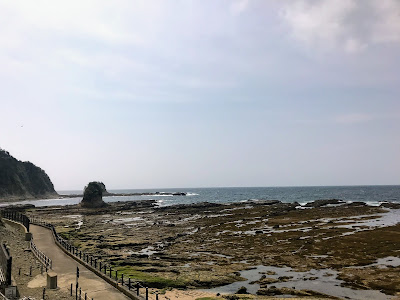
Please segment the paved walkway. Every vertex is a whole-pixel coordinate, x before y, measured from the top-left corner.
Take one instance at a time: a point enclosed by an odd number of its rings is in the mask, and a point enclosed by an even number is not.
[[[40,250],[52,260],[53,266],[53,271],[57,273],[58,277],[58,287],[65,289],[69,289],[72,282],[75,286],[76,278],[76,269],[78,265],[80,272],[79,284],[82,289],[82,296],[83,298],[86,291],[88,299],[101,300],[125,300],[130,298],[126,296],[82,265],[63,252],[56,244],[50,230],[42,227],[31,224],[30,231],[33,235],[34,242]],[[36,280],[43,280],[43,278],[39,278]]]

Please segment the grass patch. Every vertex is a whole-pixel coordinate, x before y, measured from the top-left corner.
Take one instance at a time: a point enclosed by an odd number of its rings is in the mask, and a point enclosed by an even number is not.
[[[152,276],[151,274],[147,273],[127,267],[117,267],[114,269],[118,270],[118,274],[124,274],[125,278],[131,277],[133,281],[138,281],[146,284],[147,286],[160,289],[168,287],[183,288],[187,286],[189,283],[180,279],[171,279],[158,276]]]

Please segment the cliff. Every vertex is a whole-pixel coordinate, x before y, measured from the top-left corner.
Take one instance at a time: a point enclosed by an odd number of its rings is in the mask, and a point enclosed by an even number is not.
[[[16,159],[10,155],[7,151],[0,149],[0,199],[4,200],[40,198],[45,198],[58,196],[48,175],[40,168],[29,162],[23,162]]]

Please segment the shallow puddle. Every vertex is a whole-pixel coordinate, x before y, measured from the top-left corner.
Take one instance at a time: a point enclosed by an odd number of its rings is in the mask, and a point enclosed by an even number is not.
[[[160,251],[153,250],[156,249],[152,246],[150,246],[148,247],[143,249],[137,252],[129,251],[128,254],[145,255],[151,256],[152,255],[159,252]]]
[[[81,220],[77,223],[76,228],[76,230],[80,230],[83,224],[83,221]]]
[[[138,221],[140,221],[145,220],[141,217],[133,217],[129,218],[123,218],[115,219],[111,222],[119,224],[124,223]]]
[[[357,266],[347,267],[350,268],[360,269],[365,268],[376,267],[380,269],[391,267],[399,267],[400,265],[400,259],[399,257],[389,256],[388,257],[377,259],[378,260],[374,263],[368,265],[362,266]]]
[[[304,290],[306,289],[315,291],[329,295],[343,298],[359,300],[383,300],[390,299],[393,298],[376,290],[355,290],[345,287],[340,286],[343,281],[336,279],[338,272],[330,269],[325,269],[317,270],[313,269],[307,272],[297,272],[289,267],[268,267],[260,265],[250,270],[245,270],[240,272],[241,276],[247,279],[246,281],[241,281],[223,286],[205,290],[207,292],[227,294],[235,293],[242,286],[246,287],[248,292],[255,295],[260,287],[260,285],[256,283],[251,284],[251,282],[259,280],[263,274],[275,274],[273,275],[265,275],[269,278],[277,279],[280,277],[285,277],[290,278],[285,282],[280,282],[268,284],[268,287],[274,286],[278,288],[286,287],[290,288],[294,288],[298,290]]]

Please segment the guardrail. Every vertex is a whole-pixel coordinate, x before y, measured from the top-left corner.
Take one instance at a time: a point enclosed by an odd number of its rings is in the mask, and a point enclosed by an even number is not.
[[[8,211],[2,211],[2,215],[3,217],[23,224],[28,230],[30,224],[38,225],[47,228],[51,231],[56,244],[67,254],[112,285],[120,291],[132,299],[139,300],[159,299],[158,293],[154,294],[149,294],[149,288],[143,285],[143,283],[123,274],[114,269],[111,265],[105,262],[100,258],[89,253],[87,253],[74,246],[67,240],[61,237],[57,232],[54,225],[32,216],[30,218],[25,215],[18,212]],[[32,251],[39,260],[47,269],[51,269],[54,262],[38,249],[32,239],[30,244]]]
[[[41,219],[31,216],[31,224],[38,225],[50,229],[53,235],[53,237],[56,243],[64,252],[103,279],[132,299],[139,300],[160,299],[158,294],[150,294],[149,288],[143,285],[144,284],[128,276],[124,276],[124,274],[120,273],[109,264],[105,262],[100,258],[89,253],[87,253],[74,246],[67,240],[61,237],[57,232],[54,225],[46,222]]]
[[[23,224],[28,232],[29,232],[30,226],[30,219],[25,215],[21,213],[15,211],[9,210],[2,210],[1,213],[2,217],[7,219],[15,221]]]
[[[48,257],[41,251],[39,250],[33,241],[33,239],[31,239],[30,244],[30,248],[32,252],[37,258],[45,267],[47,273],[48,269],[52,269],[52,260]]]
[[[0,265],[2,272],[3,277],[0,283],[1,286],[7,286],[11,284],[12,260],[12,258],[5,244],[0,245]]]
[[[26,229],[29,233],[29,229],[31,222],[31,220],[25,215],[21,213],[14,211],[5,210],[1,211],[1,216],[6,219],[16,222],[21,223]],[[45,267],[47,272],[48,269],[52,269],[52,260],[48,257],[41,251],[39,250],[35,244],[34,245],[33,239],[30,239],[30,248],[32,252],[37,258]],[[11,274],[11,270],[10,273]],[[11,279],[11,275],[10,276]]]
[[[9,300],[7,297],[0,292],[0,300]]]

